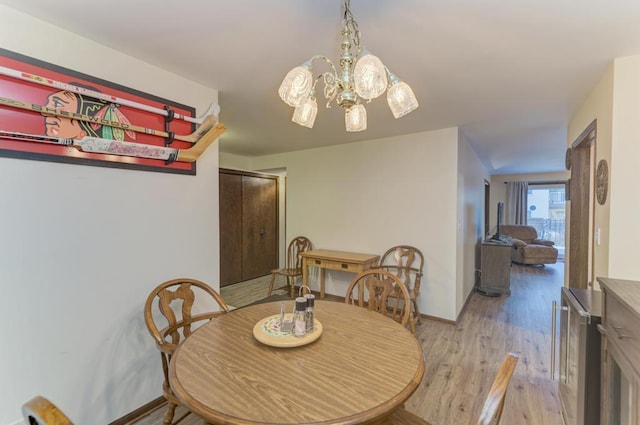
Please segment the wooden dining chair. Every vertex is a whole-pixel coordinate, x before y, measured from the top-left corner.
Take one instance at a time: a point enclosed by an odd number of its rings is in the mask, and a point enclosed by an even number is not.
[[[410,317],[410,299],[409,294],[403,282],[396,276],[390,272],[378,269],[369,269],[358,274],[351,282],[346,292],[345,299],[346,303],[368,308],[369,310],[378,312],[387,316],[398,322],[406,327]]]
[[[54,404],[46,398],[42,396],[37,396],[27,402],[21,407],[25,425],[73,425],[70,419]]]
[[[509,352],[504,359],[493,382],[485,401],[479,417],[474,423],[477,425],[498,425],[500,421],[505,401],[507,390],[518,360],[518,355]],[[431,425],[430,423],[403,408],[400,408],[384,421],[382,425]]]
[[[287,285],[277,289],[287,288],[292,299],[294,296],[294,290],[296,277],[302,276],[302,264],[303,260],[300,254],[304,252],[312,249],[312,243],[307,237],[299,236],[292,239],[288,246],[286,263],[284,268],[274,269],[271,272],[271,277],[267,296],[271,296],[274,289],[274,285],[276,277],[281,276],[285,277]]]
[[[181,404],[170,388],[168,368],[171,357],[181,342],[193,332],[192,326],[196,327],[224,313],[229,312],[229,308],[223,298],[212,288],[199,280],[184,278],[179,278],[165,282],[156,287],[149,295],[145,303],[144,314],[146,326],[154,339],[157,347],[160,352],[164,377],[163,388],[163,394],[168,403],[168,409],[164,418],[164,424],[174,424],[180,422],[189,412],[179,418],[173,423],[176,407]],[[196,299],[196,293],[201,297],[213,302],[219,307],[220,311],[210,312],[193,315],[192,308]],[[154,313],[159,320],[166,323],[159,325],[154,317]],[[165,319],[158,317],[158,311]],[[178,307],[174,309],[172,303]]]
[[[415,329],[420,322],[420,314],[418,306],[418,298],[423,274],[424,258],[423,254],[418,248],[408,245],[399,245],[390,248],[382,255],[378,267],[394,274],[404,282],[408,290],[411,301],[411,306],[410,328],[413,334],[417,333]]]

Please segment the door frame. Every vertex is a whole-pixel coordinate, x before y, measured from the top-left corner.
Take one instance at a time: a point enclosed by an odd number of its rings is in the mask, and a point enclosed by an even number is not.
[[[593,174],[597,134],[597,120],[593,120],[571,145],[569,154],[571,175],[568,194],[569,206],[569,224],[566,239],[565,255],[569,261],[565,260],[567,281],[569,287],[581,288],[585,289],[593,284],[594,267],[593,263],[594,253],[593,235],[594,219],[594,193]]]
[[[274,258],[274,263],[269,268],[264,270],[264,276],[268,275],[273,268],[278,268],[280,247],[280,180],[279,176],[273,174],[257,171],[251,171],[226,168],[219,168],[219,176],[223,174],[238,176],[241,180],[240,188],[241,192],[240,199],[240,219],[241,240],[243,241],[247,237],[246,230],[245,215],[247,212],[245,209],[246,204],[244,199],[245,185],[244,178],[255,178],[273,181],[275,185],[274,203],[275,211],[274,224],[274,228],[270,229],[266,229],[267,232],[272,231],[275,236],[273,249],[275,253]],[[240,256],[240,272],[241,276],[236,276],[228,281],[220,279],[220,286],[226,286],[262,276],[245,275],[245,260],[247,253],[241,241],[240,252],[235,254]],[[223,260],[223,253],[226,248],[223,244],[222,231],[221,227],[220,232],[219,256],[220,258],[220,278],[223,275],[222,270],[225,264]],[[222,210],[223,205],[223,201],[219,196],[219,209]],[[222,226],[221,219],[222,213],[219,214],[220,220],[219,225]]]

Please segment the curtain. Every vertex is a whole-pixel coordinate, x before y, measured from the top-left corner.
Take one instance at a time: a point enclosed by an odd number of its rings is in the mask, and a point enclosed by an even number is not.
[[[524,181],[512,181],[507,183],[506,210],[506,224],[527,224],[527,204],[528,182]]]

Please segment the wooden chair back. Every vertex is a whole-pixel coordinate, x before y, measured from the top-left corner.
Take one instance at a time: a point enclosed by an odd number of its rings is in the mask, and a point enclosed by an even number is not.
[[[416,327],[420,322],[420,313],[418,303],[418,299],[423,273],[424,261],[424,257],[422,253],[419,249],[409,245],[400,245],[389,248],[382,256],[378,268],[391,272],[404,282],[409,292],[411,300],[411,304],[410,330],[416,335]]]
[[[410,306],[411,300],[406,287],[402,281],[395,275],[388,271],[377,269],[369,269],[358,274],[351,282],[346,292],[345,301],[348,304],[354,304],[385,315],[405,326],[406,326],[409,320],[411,312]],[[353,292],[357,289],[357,295]]]
[[[475,425],[498,425],[500,421],[504,406],[507,390],[518,360],[518,355],[511,353],[507,353],[495,377],[484,404],[480,416]],[[382,421],[382,425],[431,425],[429,422],[403,408],[399,408],[391,415]]]
[[[302,272],[302,257],[299,255],[304,252],[312,249],[312,245],[311,241],[307,237],[299,236],[292,239],[288,245],[287,256],[287,260],[286,267],[289,269],[299,271],[300,275]]]
[[[198,280],[186,278],[181,278],[165,282],[156,287],[149,295],[146,301],[144,311],[145,323],[160,352],[164,377],[163,388],[163,393],[168,402],[168,410],[163,423],[168,424],[172,423],[175,409],[180,403],[170,387],[168,367],[171,357],[183,339],[189,336],[193,331],[192,326],[201,324],[229,311],[229,308],[223,298],[210,286]],[[192,309],[196,299],[195,287],[199,296],[205,297],[217,304],[221,311],[193,314]],[[155,317],[165,322],[159,326]],[[161,314],[163,319],[158,316],[157,311]],[[179,418],[176,423],[183,419]]]
[[[381,257],[379,267],[394,274],[404,282],[413,298],[419,294],[420,287],[423,274],[424,261],[424,257],[422,253],[418,248],[408,245],[400,245],[389,248]]]
[[[267,298],[271,296],[274,290],[275,281],[277,276],[284,276],[292,299],[294,296],[295,281],[297,277],[302,276],[302,264],[303,260],[300,254],[304,252],[312,249],[312,242],[307,238],[303,236],[297,236],[291,240],[288,246],[286,263],[284,268],[274,269],[271,272],[271,277],[267,294]]]
[[[479,418],[476,425],[498,425],[503,411],[507,390],[518,360],[518,355],[511,353],[507,353],[501,365],[490,389]]]
[[[43,396],[37,396],[27,402],[22,407],[22,412],[25,424],[26,425],[73,425],[70,419],[54,404]]]

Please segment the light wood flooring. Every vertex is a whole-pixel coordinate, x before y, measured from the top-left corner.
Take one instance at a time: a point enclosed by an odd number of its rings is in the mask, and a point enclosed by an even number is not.
[[[558,263],[544,268],[513,265],[511,277],[511,295],[492,298],[473,293],[458,325],[424,319],[416,331],[426,357],[426,371],[420,387],[406,403],[406,409],[421,416],[434,425],[475,424],[488,389],[506,352],[510,351],[519,354],[520,358],[509,388],[501,425],[563,425],[556,383],[550,380],[551,303],[554,299],[559,301],[563,281],[564,263]],[[238,307],[265,297],[269,276],[223,288],[220,292],[230,305]],[[161,407],[148,416],[132,423],[136,425],[161,425],[165,407]],[[190,414],[181,425],[202,425],[204,421]]]

